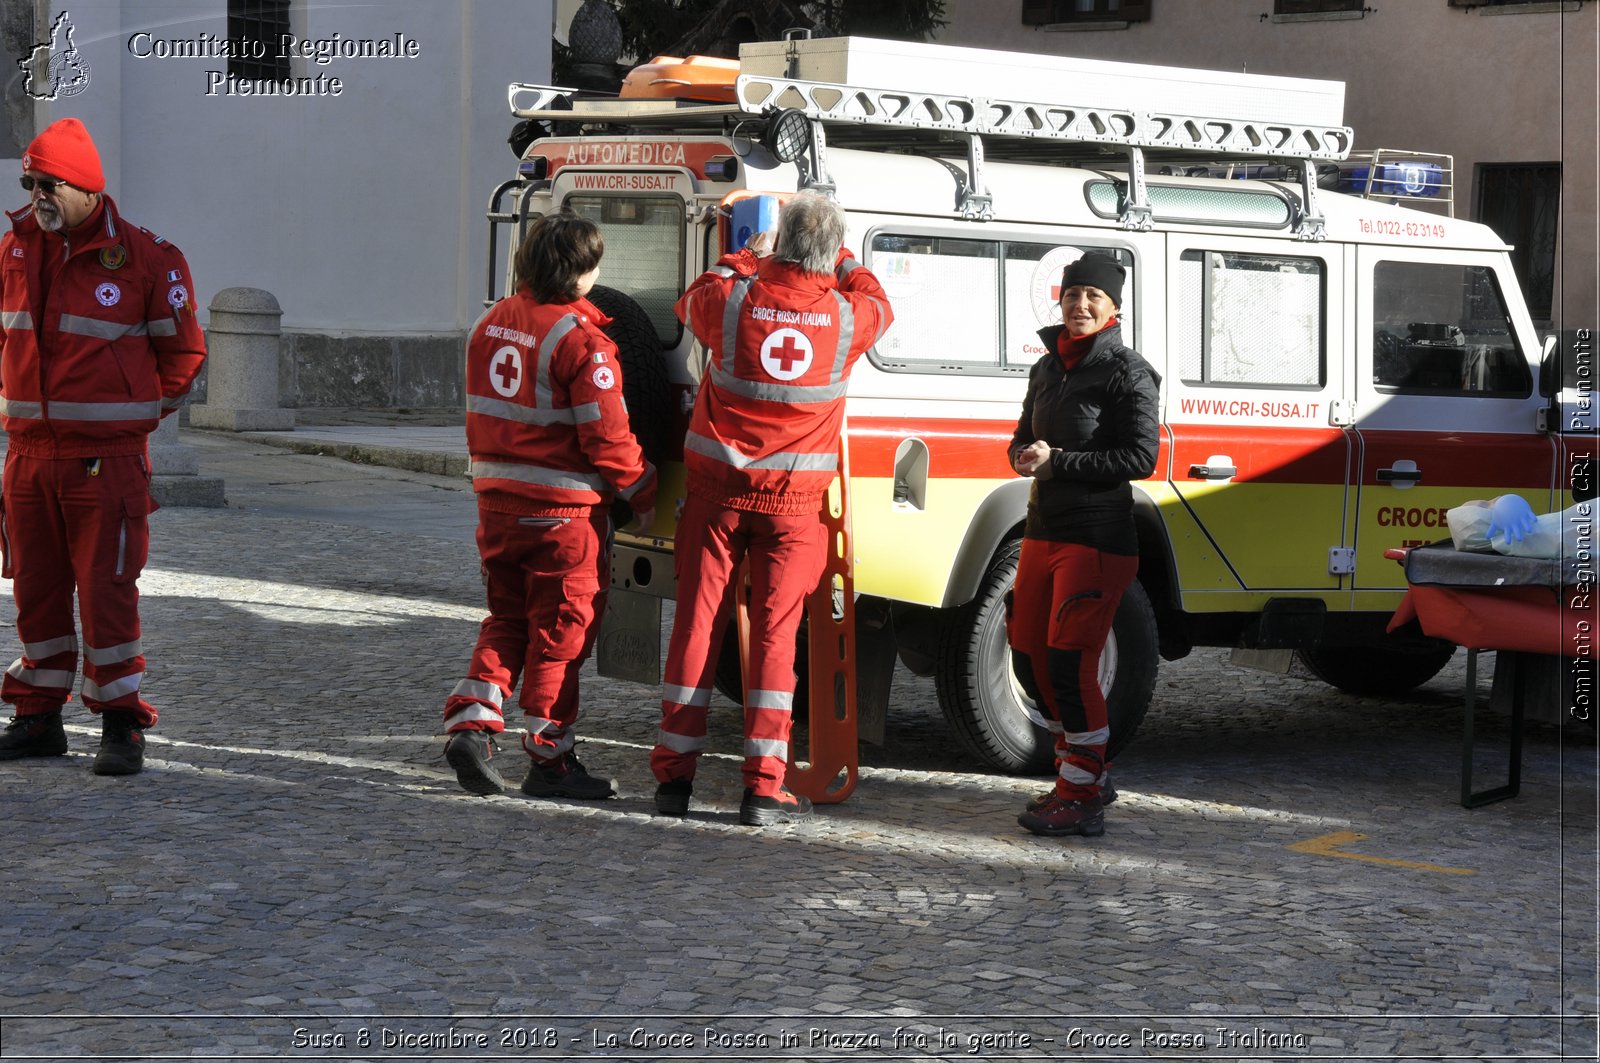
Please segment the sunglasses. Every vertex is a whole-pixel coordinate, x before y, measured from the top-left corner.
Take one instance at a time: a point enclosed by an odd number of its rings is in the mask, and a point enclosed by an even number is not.
[[[19,183],[24,190],[31,193],[36,188],[47,196],[53,196],[63,186],[69,185],[68,181],[57,179],[36,178],[24,175],[19,178]]]

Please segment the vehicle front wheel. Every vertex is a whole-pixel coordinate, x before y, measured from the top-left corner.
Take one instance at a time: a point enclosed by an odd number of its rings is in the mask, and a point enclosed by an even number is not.
[[[1004,596],[1015,581],[1021,541],[1011,541],[1000,550],[973,601],[950,612],[941,633],[935,677],[940,707],[965,747],[989,766],[1013,773],[1049,772],[1054,766],[1054,742],[1040,708],[1024,692],[1014,676],[1006,637]],[[1107,701],[1110,736],[1106,753],[1108,762],[1129,744],[1149,708],[1158,664],[1156,619],[1143,586],[1136,579],[1124,594],[1099,664],[1100,687]]]

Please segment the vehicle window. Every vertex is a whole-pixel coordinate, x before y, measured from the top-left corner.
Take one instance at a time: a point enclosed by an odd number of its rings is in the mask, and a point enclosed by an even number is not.
[[[624,292],[638,302],[652,322],[663,345],[672,347],[678,342],[681,326],[672,308],[680,293],[683,270],[684,207],[681,198],[666,196],[648,197],[592,194],[569,196],[564,205],[600,226],[605,243],[599,283]]]
[[[1153,217],[1157,222],[1211,224],[1234,224],[1243,226],[1281,229],[1289,227],[1294,218],[1294,208],[1286,193],[1221,187],[1168,186],[1152,181],[1146,191]],[[1084,188],[1090,209],[1102,218],[1118,219],[1127,207],[1127,186],[1125,182],[1091,181]],[[1253,176],[1275,179],[1286,178],[1287,174],[1258,173]],[[1205,176],[1205,167],[1198,172],[1190,171],[1192,175]],[[1224,186],[1229,182],[1215,182]]]
[[[1373,382],[1379,391],[1398,393],[1456,394],[1523,398],[1531,394],[1531,375],[1513,334],[1506,306],[1492,270],[1484,266],[1386,261],[1376,264],[1373,283]]]
[[[997,245],[991,242],[920,236],[879,235],[873,238],[871,268],[884,287],[895,312],[895,323],[876,347],[877,358],[891,367],[944,368],[1000,368],[999,339],[995,323],[999,318]]]
[[[1087,249],[1114,255],[1129,269],[1122,309],[1125,339],[1132,343],[1132,254],[1123,249],[881,233],[873,238],[871,265],[894,305],[896,324],[874,350],[874,359],[882,368],[1023,374],[1046,352],[1037,334],[1042,327],[1060,323],[1059,284],[1063,268]]]
[[[1005,268],[1005,356],[1007,365],[1028,368],[1046,351],[1037,333],[1042,328],[1060,323],[1060,282],[1063,268],[1087,250],[1114,256],[1128,271],[1119,312],[1124,343],[1137,347],[1133,325],[1135,284],[1132,254],[1125,249],[1008,242],[1004,246]]]
[[[1197,250],[1183,252],[1178,269],[1178,317],[1175,333],[1180,378],[1190,384],[1228,386],[1318,387],[1326,380],[1324,316],[1325,266],[1320,259]]]

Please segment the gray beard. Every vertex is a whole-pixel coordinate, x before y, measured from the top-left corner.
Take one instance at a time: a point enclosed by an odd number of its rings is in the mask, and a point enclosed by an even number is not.
[[[64,221],[59,211],[51,211],[47,213],[36,207],[35,212],[36,219],[40,227],[46,231],[53,232],[60,232],[64,227]]]

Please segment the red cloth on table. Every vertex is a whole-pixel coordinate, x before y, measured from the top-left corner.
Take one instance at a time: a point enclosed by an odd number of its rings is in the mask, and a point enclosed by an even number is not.
[[[1592,601],[1588,594],[1573,589],[1532,586],[1478,587],[1412,584],[1388,626],[1390,632],[1415,619],[1428,636],[1449,640],[1465,648],[1519,651],[1538,654],[1593,658],[1594,610],[1584,600]]]

